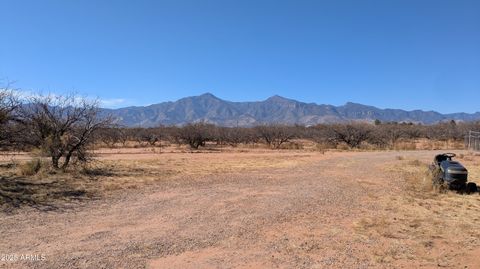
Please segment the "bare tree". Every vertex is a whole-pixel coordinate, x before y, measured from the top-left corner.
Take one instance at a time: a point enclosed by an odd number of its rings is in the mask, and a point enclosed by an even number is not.
[[[395,148],[398,141],[406,136],[406,131],[408,124],[400,124],[396,123],[383,123],[375,125],[372,131],[369,135],[368,142],[375,145],[379,146],[383,148],[388,146],[391,148]]]
[[[283,125],[263,125],[255,127],[255,129],[260,137],[265,141],[267,145],[276,149],[280,148],[281,145],[289,141],[295,137],[295,132],[294,127]]]
[[[16,95],[14,90],[10,90],[7,85],[5,89],[0,89],[0,147],[11,147],[15,142],[15,137],[14,133],[17,128],[14,126],[16,118],[15,115],[15,111],[17,111],[21,104],[17,95]]]
[[[110,148],[114,148],[118,143],[122,143],[122,145],[125,145],[126,141],[124,131],[120,128],[112,126],[113,127],[107,128],[102,128],[97,131],[97,138],[102,142],[108,147]]]
[[[33,146],[40,148],[46,155],[50,157],[53,168],[58,169],[60,168],[65,169],[70,163],[72,159],[82,162],[88,161],[87,149],[94,141],[95,134],[102,128],[108,128],[111,122],[110,117],[98,117],[98,102],[92,101],[72,95],[64,96],[58,96],[50,95],[48,96],[36,96],[28,98],[28,104],[23,106],[20,113],[20,119],[25,127],[23,131],[27,134],[25,142]],[[59,163],[63,160],[62,164]]]
[[[408,128],[404,129],[404,134],[406,139],[415,139],[423,137],[425,137],[425,133],[424,128],[422,125],[418,124],[413,124],[406,126]]]
[[[128,140],[128,136],[127,132],[125,128],[117,128],[118,132],[118,137],[119,141],[122,145],[124,148],[127,144]]]
[[[192,149],[197,149],[201,146],[205,146],[205,142],[212,140],[213,135],[213,131],[215,127],[214,125],[202,123],[191,123],[177,129],[177,133],[175,134],[176,138],[175,140],[179,141],[180,143],[184,143],[189,145]]]
[[[164,134],[162,130],[162,127],[158,127],[156,128],[148,128],[146,133],[144,135],[144,140],[148,142],[152,147],[156,146],[157,142],[161,147],[161,141],[164,136]]]
[[[320,124],[315,126],[309,127],[305,130],[303,139],[304,138],[306,138],[311,140],[319,144],[328,145],[334,148],[338,145],[338,141],[336,139],[336,135],[334,131],[333,130],[332,125],[328,124]]]
[[[335,138],[337,141],[346,143],[349,147],[353,148],[357,148],[364,142],[368,140],[372,131],[372,127],[365,123],[350,123],[346,124],[338,124],[332,125],[332,129],[335,134]]]
[[[215,134],[215,139],[219,145],[227,144],[233,147],[237,147],[241,143],[245,144],[254,141],[253,137],[250,131],[250,128],[234,127],[217,127]]]

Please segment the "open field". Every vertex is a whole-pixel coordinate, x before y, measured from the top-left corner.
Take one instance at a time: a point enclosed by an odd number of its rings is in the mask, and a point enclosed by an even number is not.
[[[131,149],[111,152],[100,151],[99,160],[86,172],[70,175],[56,174],[25,180],[18,186],[14,182],[17,167],[1,165],[3,178],[0,193],[8,203],[0,214],[1,254],[40,254],[46,256],[44,261],[0,261],[0,267],[13,268],[304,268],[464,268],[480,268],[480,195],[439,194],[432,191],[425,167],[438,151],[339,152],[275,151],[252,150],[244,152],[165,153],[141,152]],[[470,180],[480,183],[480,157],[466,152],[457,151],[470,172]],[[6,164],[8,157],[1,161]]]

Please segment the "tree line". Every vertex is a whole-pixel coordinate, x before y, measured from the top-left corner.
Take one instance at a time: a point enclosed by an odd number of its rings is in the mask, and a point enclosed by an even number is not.
[[[480,122],[458,122],[452,121],[439,123],[432,125],[425,125],[409,123],[385,122],[376,121],[376,123],[356,122],[351,122],[332,124],[321,124],[306,127],[299,125],[268,124],[249,127],[224,127],[206,123],[190,123],[183,126],[162,126],[151,128],[107,128],[99,131],[98,139],[107,146],[113,147],[117,145],[125,146],[128,141],[134,141],[137,146],[158,146],[163,141],[176,144],[183,144],[195,149],[203,147],[208,143],[212,143],[216,145],[226,145],[234,147],[241,145],[255,144],[262,143],[273,149],[278,149],[295,139],[305,139],[334,148],[343,143],[350,148],[357,148],[366,143],[382,149],[393,148],[400,141],[410,141],[423,138],[438,141],[463,141],[466,133],[470,130],[480,130]]]
[[[0,93],[0,150],[38,150],[45,156],[50,157],[52,167],[56,169],[64,169],[72,163],[86,163],[89,159],[89,148],[100,143],[108,147],[124,146],[133,142],[138,146],[157,146],[164,142],[186,145],[193,149],[204,147],[209,143],[222,146],[255,145],[261,143],[273,149],[278,149],[296,139],[306,139],[333,148],[341,144],[351,148],[358,148],[365,144],[369,144],[379,148],[394,148],[399,141],[412,140],[422,138],[441,141],[461,141],[469,130],[480,131],[480,122],[459,122],[451,121],[430,125],[390,122],[381,122],[377,120],[373,123],[359,122],[350,122],[309,126],[273,124],[268,124],[249,127],[224,127],[206,123],[190,123],[183,126],[161,126],[153,128],[128,128],[116,125],[111,117],[100,113],[98,102],[72,95],[51,95],[45,96],[37,95],[20,98],[14,90],[2,89]]]

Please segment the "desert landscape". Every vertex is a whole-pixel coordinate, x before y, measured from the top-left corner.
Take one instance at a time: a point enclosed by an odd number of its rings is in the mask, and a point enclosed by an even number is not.
[[[314,269],[420,268],[479,269],[480,261],[480,1],[464,0],[381,1],[161,0],[112,1],[0,0],[0,162],[0,269],[267,269],[271,268]]]
[[[308,125],[280,123],[259,123],[249,126],[225,126],[203,121],[151,127],[124,126],[92,100],[74,95],[33,95],[25,99],[17,89],[0,90],[0,231],[2,235],[0,266],[8,268],[392,268],[475,268],[480,266],[480,223],[478,181],[480,177],[480,122],[447,120],[429,124],[402,121],[354,120]],[[219,100],[210,96],[191,98],[184,108],[205,111]],[[298,105],[277,97],[271,105],[275,111],[285,111]]]
[[[23,188],[20,195],[3,179],[1,189],[3,194],[19,195],[10,202],[25,203],[17,206],[7,205],[2,213],[0,253],[19,253],[43,255],[41,261],[2,261],[0,266],[10,268],[336,268],[478,268],[480,249],[479,194],[461,195],[453,192],[439,193],[433,190],[426,168],[437,151],[330,151],[324,152],[300,150],[235,150],[220,152],[154,152],[150,149],[120,149],[98,150],[92,174],[80,173],[76,176],[57,174],[48,178],[26,181],[16,188]],[[457,150],[459,157],[469,169],[471,181],[480,178],[479,155]],[[10,164],[13,156],[3,155],[2,168],[3,175],[16,172]],[[29,158],[24,155],[16,155],[18,162]],[[21,200],[27,192],[30,200]]]

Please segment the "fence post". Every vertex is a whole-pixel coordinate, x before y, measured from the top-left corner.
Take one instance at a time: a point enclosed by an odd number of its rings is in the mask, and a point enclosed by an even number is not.
[[[471,148],[471,131],[469,131],[468,136],[468,150],[472,149]]]

